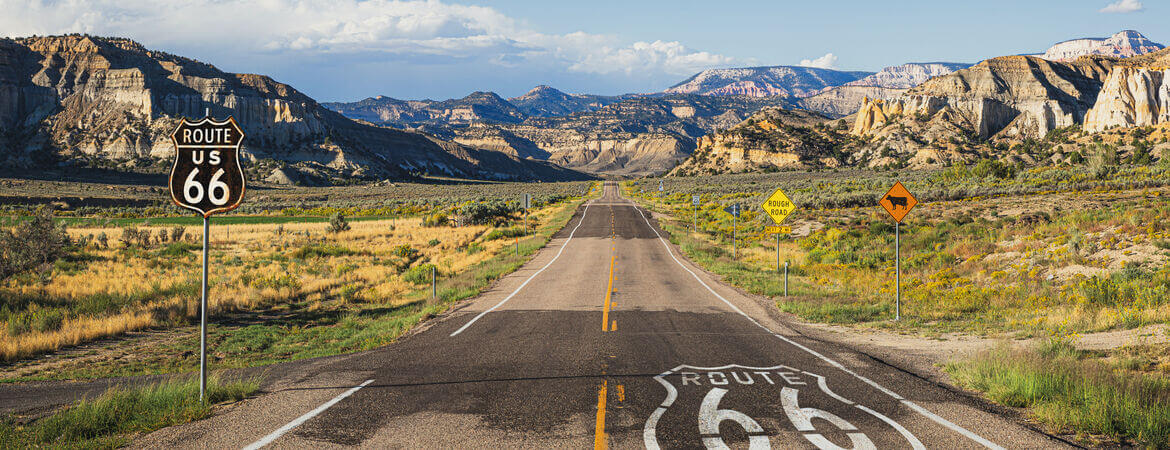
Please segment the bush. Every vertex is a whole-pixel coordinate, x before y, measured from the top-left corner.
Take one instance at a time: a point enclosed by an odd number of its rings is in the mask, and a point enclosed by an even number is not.
[[[13,231],[0,231],[0,281],[8,277],[52,262],[66,254],[67,248],[71,243],[64,227],[55,223],[49,209],[41,207],[37,210],[29,221],[17,225]]]
[[[499,200],[485,203],[472,203],[466,204],[459,208],[458,214],[461,223],[477,225],[488,224],[498,225],[511,219],[513,215],[519,211],[519,204],[504,202]]]
[[[185,232],[185,228],[181,226],[176,226],[171,229],[170,235],[171,241],[175,242],[179,242],[183,239]]]
[[[351,228],[344,215],[339,212],[335,212],[331,217],[329,226],[327,231],[331,233],[338,233],[351,230]]]
[[[496,228],[484,235],[483,240],[488,241],[504,238],[512,238],[526,236],[528,233],[524,227],[520,226],[514,226],[516,227],[502,228]]]
[[[404,272],[402,276],[405,281],[415,284],[427,284],[431,282],[432,270],[435,270],[436,265],[427,263],[429,264],[422,264],[411,268]]]
[[[450,217],[445,213],[436,213],[426,217],[423,222],[423,226],[429,227],[433,227],[446,226],[450,223]]]

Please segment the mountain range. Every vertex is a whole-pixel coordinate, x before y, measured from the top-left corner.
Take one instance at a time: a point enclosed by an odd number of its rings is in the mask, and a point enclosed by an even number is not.
[[[328,109],[291,87],[261,75],[226,73],[209,64],[149,49],[127,39],[73,35],[0,40],[0,156],[8,168],[19,168],[50,164],[110,167],[126,170],[162,172],[174,154],[169,135],[181,117],[202,117],[206,109],[216,117],[233,116],[247,133],[241,152],[255,178],[274,177],[279,170],[283,178],[325,183],[339,177],[382,178],[408,178],[427,173],[457,177],[510,180],[581,179],[588,176],[551,164],[465,146],[417,133],[361,124]]]
[[[640,176],[664,173],[689,174],[768,167],[834,167],[840,165],[883,165],[897,160],[924,166],[969,158],[974,140],[1003,143],[1042,138],[1053,130],[1077,125],[1094,132],[1116,127],[1157,125],[1170,122],[1167,50],[1136,32],[1124,31],[1107,38],[1059,42],[1042,55],[994,57],[973,66],[957,63],[906,63],[871,72],[783,66],[704,70],[659,93],[605,96],[564,92],[542,85],[509,100],[491,92],[475,92],[463,98],[443,100],[401,100],[378,95],[357,102],[320,104],[293,88],[262,75],[226,73],[207,63],[147,49],[131,40],[75,35],[0,40],[0,159],[17,170],[42,166],[97,167],[156,173],[165,171],[173,154],[168,135],[180,117],[200,117],[206,109],[216,116],[233,115],[247,132],[243,152],[251,178],[280,183],[331,183],[349,179],[411,178],[426,174],[496,180],[557,180],[604,176]]]

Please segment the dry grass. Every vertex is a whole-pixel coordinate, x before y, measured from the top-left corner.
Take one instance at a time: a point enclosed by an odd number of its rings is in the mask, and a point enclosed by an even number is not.
[[[213,315],[307,302],[318,309],[322,302],[333,302],[397,306],[409,301],[408,295],[422,288],[402,277],[409,268],[434,263],[441,276],[462,272],[513,248],[511,239],[482,240],[490,226],[424,227],[420,218],[351,221],[349,232],[327,233],[327,223],[254,224],[211,227],[212,239],[209,312]],[[186,249],[167,254],[163,248],[144,249],[126,246],[117,239],[116,228],[70,228],[69,233],[75,237],[105,233],[112,236],[109,249],[87,248],[89,262],[80,267],[51,271],[48,281],[30,276],[11,279],[0,285],[0,297],[26,300],[28,314],[57,309],[65,315],[59,326],[6,333],[0,344],[0,361],[18,360],[70,346],[136,330],[184,325],[196,319],[201,271],[200,251]],[[568,207],[563,203],[537,210],[529,219],[537,225],[543,224],[552,214]],[[202,227],[186,227],[189,242],[201,242]],[[337,249],[337,253],[319,256],[304,249]],[[171,227],[138,227],[154,235]],[[0,321],[0,334],[15,327]]]

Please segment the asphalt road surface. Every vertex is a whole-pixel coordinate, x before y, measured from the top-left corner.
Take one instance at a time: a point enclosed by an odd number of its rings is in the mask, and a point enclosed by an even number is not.
[[[967,398],[869,358],[845,346],[804,337],[764,303],[724,285],[682,257],[657,228],[651,215],[620,196],[617,185],[606,183],[604,195],[582,206],[566,227],[531,262],[464,307],[428,323],[424,329],[382,349],[323,360],[299,369],[265,394],[207,420],[159,431],[135,442],[140,447],[260,448],[315,448],[341,446],[384,448],[821,448],[1058,448],[1066,445],[981,408]]]

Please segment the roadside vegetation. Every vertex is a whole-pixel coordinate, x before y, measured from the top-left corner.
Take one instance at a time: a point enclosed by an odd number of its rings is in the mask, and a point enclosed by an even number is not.
[[[1081,434],[1087,439],[1130,439],[1151,447],[1167,447],[1167,410],[1152,400],[1170,397],[1167,325],[1170,315],[1170,158],[1146,165],[1096,159],[1097,163],[1026,168],[992,161],[928,171],[907,172],[889,171],[798,172],[663,179],[663,192],[658,192],[658,179],[628,182],[627,191],[664,216],[658,221],[687,256],[728,283],[773,299],[779,309],[809,321],[936,337],[957,333],[1009,340],[1057,340],[1068,352],[1005,347],[972,359],[952,362],[947,371],[963,386],[984,392],[994,401],[1023,408],[1056,430]],[[898,179],[921,201],[901,226],[902,320],[895,322],[894,223],[876,201]],[[783,188],[799,209],[785,222],[794,233],[779,240],[762,232],[772,222],[758,206],[775,188]],[[1069,344],[1090,333],[1134,329],[1151,340],[1095,351],[1075,350]],[[741,203],[746,209],[736,224],[738,255],[732,258],[732,219],[722,208],[731,203]],[[786,298],[776,257],[789,263],[789,294]],[[692,206],[692,195],[701,195],[699,208]],[[1110,408],[1135,408],[1121,415]],[[1049,389],[1020,394],[1017,389]]]
[[[337,207],[325,216],[278,213],[228,225],[217,216],[211,230],[210,360],[215,368],[243,367],[368,349],[389,343],[418,323],[447,309],[455,301],[473,296],[497,278],[518,268],[570,218],[588,183],[546,183],[526,226],[516,201],[487,200],[497,185],[480,185],[482,200],[466,200],[402,216],[368,216],[360,206]],[[20,233],[27,227],[53,229],[65,236],[62,254],[46,263],[27,264],[0,282],[0,381],[102,377],[188,371],[198,366],[197,333],[202,227],[159,223],[184,217],[138,219],[118,227],[99,222],[52,220],[44,213],[31,219],[22,217],[10,233]],[[436,274],[437,299],[431,299],[431,271]],[[289,217],[321,220],[288,221]],[[121,335],[131,339],[108,340]]]
[[[95,398],[83,400],[54,412],[47,416],[29,421],[21,421],[14,417],[0,417],[0,447],[8,449],[53,447],[58,448],[114,448],[126,445],[135,436],[170,426],[202,419],[210,416],[215,405],[242,400],[256,392],[260,383],[254,379],[226,381],[217,376],[210,376],[207,385],[208,403],[200,403],[198,378],[172,380],[135,388],[113,388]]]
[[[1051,339],[1027,348],[1012,348],[1004,344],[969,360],[952,362],[945,368],[959,385],[986,393],[991,400],[1009,406],[1027,408],[1030,415],[1046,424],[1054,433],[1073,432],[1087,442],[1099,441],[1104,437],[1121,440],[1130,439],[1147,448],[1170,448],[1170,379],[1133,370],[1122,363],[1109,364],[1093,358],[1090,353],[1078,350],[1064,339]]]

